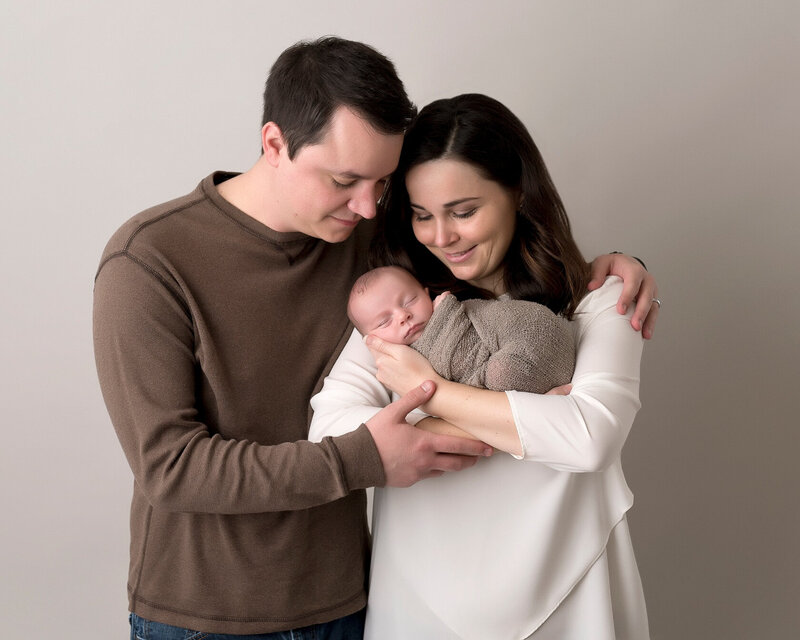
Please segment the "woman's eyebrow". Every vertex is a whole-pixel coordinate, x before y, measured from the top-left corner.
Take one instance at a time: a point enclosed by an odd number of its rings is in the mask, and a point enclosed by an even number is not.
[[[466,202],[478,199],[477,195],[472,197],[467,197],[454,200],[443,204],[443,208],[449,208],[457,205]],[[410,202],[410,206],[413,208],[428,211],[420,205]]]

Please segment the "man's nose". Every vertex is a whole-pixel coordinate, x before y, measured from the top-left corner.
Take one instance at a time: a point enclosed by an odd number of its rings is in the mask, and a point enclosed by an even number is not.
[[[359,215],[363,218],[368,219],[375,217],[376,213],[376,208],[377,202],[375,196],[375,188],[366,183],[359,186],[356,192],[348,202],[348,208],[353,212]]]

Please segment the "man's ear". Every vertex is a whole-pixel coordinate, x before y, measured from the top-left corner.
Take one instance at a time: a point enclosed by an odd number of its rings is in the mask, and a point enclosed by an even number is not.
[[[262,141],[262,147],[265,158],[271,166],[277,166],[282,152],[286,149],[286,145],[281,128],[275,122],[268,122],[263,126],[261,131]]]

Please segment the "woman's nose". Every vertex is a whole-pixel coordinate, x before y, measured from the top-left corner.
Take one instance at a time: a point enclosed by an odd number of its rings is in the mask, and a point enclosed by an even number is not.
[[[455,235],[448,221],[444,221],[440,222],[437,222],[435,230],[434,245],[438,247],[445,247],[453,243],[455,239]]]

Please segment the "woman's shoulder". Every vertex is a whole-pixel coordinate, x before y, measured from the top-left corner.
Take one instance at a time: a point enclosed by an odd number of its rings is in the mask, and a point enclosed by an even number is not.
[[[602,286],[590,292],[581,300],[576,309],[575,314],[579,314],[596,313],[608,308],[615,308],[623,289],[623,281],[619,276],[609,275],[605,280]]]

